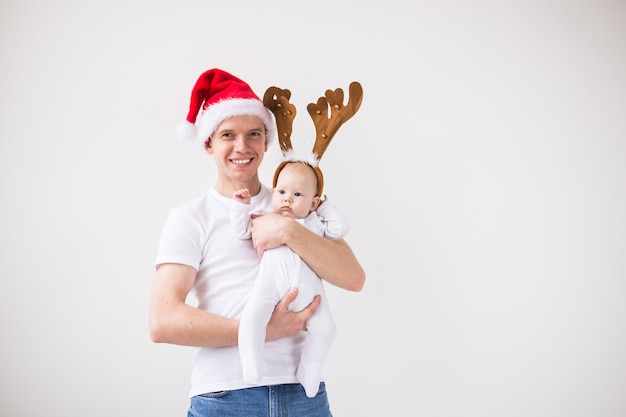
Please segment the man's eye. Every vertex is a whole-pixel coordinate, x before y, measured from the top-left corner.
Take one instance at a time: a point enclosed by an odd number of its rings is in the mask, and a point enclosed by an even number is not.
[[[256,140],[261,138],[264,136],[258,131],[253,131],[255,132],[250,132],[248,136]]]

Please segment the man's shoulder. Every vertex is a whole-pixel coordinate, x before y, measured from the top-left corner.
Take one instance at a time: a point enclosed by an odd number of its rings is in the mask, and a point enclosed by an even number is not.
[[[209,190],[202,194],[175,207],[174,206],[174,210],[178,211],[189,212],[194,212],[198,210],[202,210],[209,203],[211,191]]]

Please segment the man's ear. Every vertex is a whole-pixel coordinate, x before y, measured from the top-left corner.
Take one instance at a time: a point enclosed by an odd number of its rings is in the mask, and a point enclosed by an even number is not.
[[[211,138],[209,137],[205,142],[205,150],[208,154],[212,154],[213,152],[211,142]]]

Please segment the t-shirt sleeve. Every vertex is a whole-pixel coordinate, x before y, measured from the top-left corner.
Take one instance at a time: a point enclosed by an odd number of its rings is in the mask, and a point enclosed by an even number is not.
[[[156,267],[164,263],[175,263],[187,265],[193,267],[198,271],[202,257],[203,243],[206,239],[204,229],[200,224],[198,220],[183,210],[177,208],[171,210],[162,230],[157,253],[156,262]]]

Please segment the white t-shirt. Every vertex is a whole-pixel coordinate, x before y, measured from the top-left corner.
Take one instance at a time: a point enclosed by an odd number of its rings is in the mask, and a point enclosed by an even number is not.
[[[177,208],[172,209],[162,231],[155,265],[166,263],[177,263],[192,266],[198,270],[193,288],[198,301],[198,308],[223,316],[239,319],[257,275],[260,258],[248,240],[242,240],[233,233],[229,217],[232,199],[221,195],[213,188],[203,195]],[[243,379],[238,346],[219,348],[197,348],[193,358],[190,397],[204,393],[250,387]],[[264,351],[264,376],[258,385],[269,385],[289,383],[296,383],[296,370],[303,346],[305,335],[300,334],[266,343]],[[271,190],[263,185],[260,193],[252,198],[253,212],[267,212],[271,210]]]

